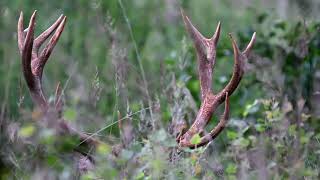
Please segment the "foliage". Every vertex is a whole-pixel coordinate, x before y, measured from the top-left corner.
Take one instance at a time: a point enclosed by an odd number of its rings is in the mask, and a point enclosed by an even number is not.
[[[46,177],[53,179],[166,179],[290,179],[295,178],[320,179],[320,104],[320,21],[314,20],[319,14],[311,14],[319,4],[315,1],[313,6],[306,2],[296,1],[289,8],[293,12],[297,5],[310,8],[309,16],[298,20],[294,18],[280,18],[273,10],[267,9],[258,0],[249,5],[242,1],[204,1],[188,0],[181,1],[115,0],[90,0],[55,2],[31,0],[25,1],[14,1],[2,0],[0,4],[0,64],[0,82],[3,86],[0,90],[0,179],[42,179]],[[208,146],[194,149],[179,149],[176,143],[172,123],[186,120],[186,124],[191,124],[200,104],[196,59],[192,44],[184,29],[179,13],[181,5],[199,29],[209,36],[218,21],[222,21],[222,33],[217,50],[217,63],[214,71],[213,84],[216,92],[226,84],[232,73],[233,56],[227,32],[232,32],[237,38],[238,43],[242,48],[248,42],[253,31],[257,31],[257,42],[246,66],[246,73],[242,80],[241,85],[231,97],[231,117],[225,131]],[[54,90],[58,81],[62,82],[65,102],[63,117],[76,128],[97,137],[104,142],[94,150],[81,144],[76,137],[70,137],[43,126],[39,122],[40,115],[37,109],[33,109],[32,103],[22,76],[17,47],[16,26],[19,11],[23,10],[27,20],[34,9],[38,10],[36,34],[42,31],[62,13],[68,16],[67,25],[44,71],[44,82],[45,92],[53,99]],[[132,126],[133,131],[123,132],[118,126],[120,120],[124,127]],[[216,125],[218,114],[209,123],[208,130]],[[73,152],[74,148],[79,152],[90,152],[87,158]],[[191,139],[195,144],[199,141],[198,133]],[[81,169],[92,165],[95,168]]]

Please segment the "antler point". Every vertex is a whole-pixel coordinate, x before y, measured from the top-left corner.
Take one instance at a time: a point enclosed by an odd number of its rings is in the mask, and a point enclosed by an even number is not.
[[[214,34],[211,39],[216,46],[217,44],[220,36],[221,26],[221,22],[219,21],[217,26],[216,29],[215,33]]]
[[[36,17],[37,11],[35,10],[32,15],[30,19],[30,22],[34,23],[32,22],[34,21]]]
[[[181,6],[180,8],[180,12],[182,16],[185,16],[184,10]]]
[[[250,52],[253,47],[253,45],[256,39],[256,32],[254,32],[250,41],[243,53],[245,56],[249,56]]]

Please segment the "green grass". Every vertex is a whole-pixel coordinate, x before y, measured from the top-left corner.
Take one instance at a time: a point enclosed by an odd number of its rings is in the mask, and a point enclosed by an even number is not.
[[[320,144],[319,107],[320,39],[319,4],[316,0],[307,2],[294,0],[283,7],[276,1],[244,1],[190,0],[176,1],[122,0],[41,1],[37,0],[19,1],[0,1],[0,81],[1,85],[0,92],[0,179],[42,179],[46,177],[53,179],[142,179],[214,179],[290,179],[294,177],[309,179],[318,179],[320,175],[319,164]],[[231,77],[233,64],[233,54],[230,40],[227,35],[230,31],[235,37],[242,50],[249,41],[253,32],[257,31],[257,40],[246,67],[246,72],[239,87],[230,99],[230,119],[225,131],[208,146],[196,149],[178,149],[172,130],[172,123],[179,121],[193,122],[201,102],[196,58],[192,43],[185,30],[180,13],[182,7],[197,28],[207,37],[211,36],[218,21],[222,21],[222,29],[217,51],[217,60],[213,76],[214,92],[222,89]],[[17,22],[20,11],[24,11],[25,25],[34,9],[38,10],[36,34],[42,32],[63,13],[68,17],[65,29],[44,70],[43,85],[48,99],[53,99],[56,85],[60,81],[64,90],[64,106],[63,117],[77,129],[105,142],[95,150],[81,145],[77,138],[59,135],[50,128],[45,128],[40,124],[21,71],[21,62],[17,44]],[[82,163],[91,163],[82,156],[71,151],[75,148],[88,152],[94,160],[94,168],[82,173],[78,166]],[[223,111],[222,105],[215,114],[207,129],[213,128]],[[119,130],[119,121],[128,129],[124,132]]]

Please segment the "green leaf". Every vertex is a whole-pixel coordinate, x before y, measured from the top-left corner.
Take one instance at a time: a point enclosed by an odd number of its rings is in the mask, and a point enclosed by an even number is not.
[[[188,89],[189,87],[190,91],[195,92],[199,92],[200,88],[199,90],[200,84],[201,83],[197,80],[190,80],[188,84]]]
[[[247,138],[242,138],[241,141],[241,147],[245,148],[246,147],[250,145],[250,140],[246,139]]]
[[[47,156],[46,160],[48,165],[51,166],[53,166],[60,160],[56,157],[58,156],[50,155],[48,156]]]
[[[237,177],[234,175],[228,175],[227,178],[229,180],[237,180]]]
[[[31,137],[34,133],[36,129],[35,128],[33,125],[27,125],[23,127],[22,127],[19,132],[19,135],[22,137],[26,138]]]
[[[144,171],[143,173],[142,171],[138,173],[135,178],[136,180],[140,180],[144,179],[145,176]]]
[[[54,143],[56,138],[54,130],[48,129],[47,129],[43,131],[42,130],[40,136],[41,140],[40,138],[41,143],[46,144],[52,144]]]
[[[58,156],[51,154],[49,154],[46,158],[46,163],[52,168],[53,168],[58,171],[62,171],[64,167],[63,161],[62,163]]]
[[[227,131],[227,135],[228,139],[233,140],[237,138],[238,137],[238,133],[234,131],[229,131],[231,130]]]
[[[79,138],[76,136],[70,136],[66,135],[60,138],[59,139],[55,145],[58,151],[63,152],[70,152],[74,150],[74,148],[78,146]]]
[[[258,111],[260,108],[260,102],[257,100],[256,100],[251,104],[247,104],[243,113],[243,117],[244,115],[245,117],[249,114],[253,114],[257,112],[258,112]]]
[[[193,144],[199,144],[201,142],[201,138],[199,134],[195,134],[195,136],[194,134],[190,141],[192,145]]]
[[[295,124],[291,125],[290,125],[288,129],[288,132],[290,136],[293,136],[297,133],[296,126]]]
[[[74,121],[76,119],[77,113],[74,109],[70,108],[67,108],[64,112],[64,119],[68,120],[69,121]]]
[[[259,132],[264,132],[266,130],[265,125],[260,124],[256,124],[255,127],[255,129]]]
[[[308,143],[310,138],[308,136],[304,135],[300,137],[300,142],[303,144],[307,144]]]
[[[226,172],[228,174],[235,174],[237,172],[237,168],[236,164],[230,163],[227,165]]]
[[[245,138],[242,137],[233,141],[233,145],[238,146],[244,148],[248,147],[250,144],[250,140],[249,140]]]
[[[88,180],[97,179],[97,178],[93,172],[90,171],[81,176],[81,180]]]
[[[97,152],[101,154],[105,155],[111,152],[111,148],[108,144],[104,143],[100,143],[97,147]]]
[[[176,61],[175,59],[171,58],[166,58],[168,59],[164,59],[166,60],[164,61],[166,65],[175,65]]]

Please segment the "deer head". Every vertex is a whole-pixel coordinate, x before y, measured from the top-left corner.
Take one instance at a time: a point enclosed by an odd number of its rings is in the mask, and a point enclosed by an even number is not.
[[[212,74],[216,59],[216,49],[220,34],[221,26],[220,21],[218,24],[214,35],[208,39],[203,36],[193,25],[189,19],[184,13],[182,9],[181,12],[186,29],[192,39],[196,52],[198,64],[198,70],[200,82],[201,94],[201,106],[198,112],[195,120],[191,127],[183,134],[184,129],[181,129],[181,132],[176,139],[181,147],[199,147],[207,144],[217,137],[222,131],[226,125],[229,115],[229,97],[237,88],[244,73],[244,64],[247,59],[255,41],[256,33],[254,33],[250,42],[243,52],[240,51],[234,39],[230,33],[229,35],[231,39],[234,53],[234,62],[233,73],[230,81],[220,92],[214,93],[212,90]],[[218,124],[208,133],[201,137],[199,144],[194,144],[190,142],[193,136],[197,134],[202,134],[206,125],[207,125],[218,106],[224,102],[225,102],[225,110]]]

